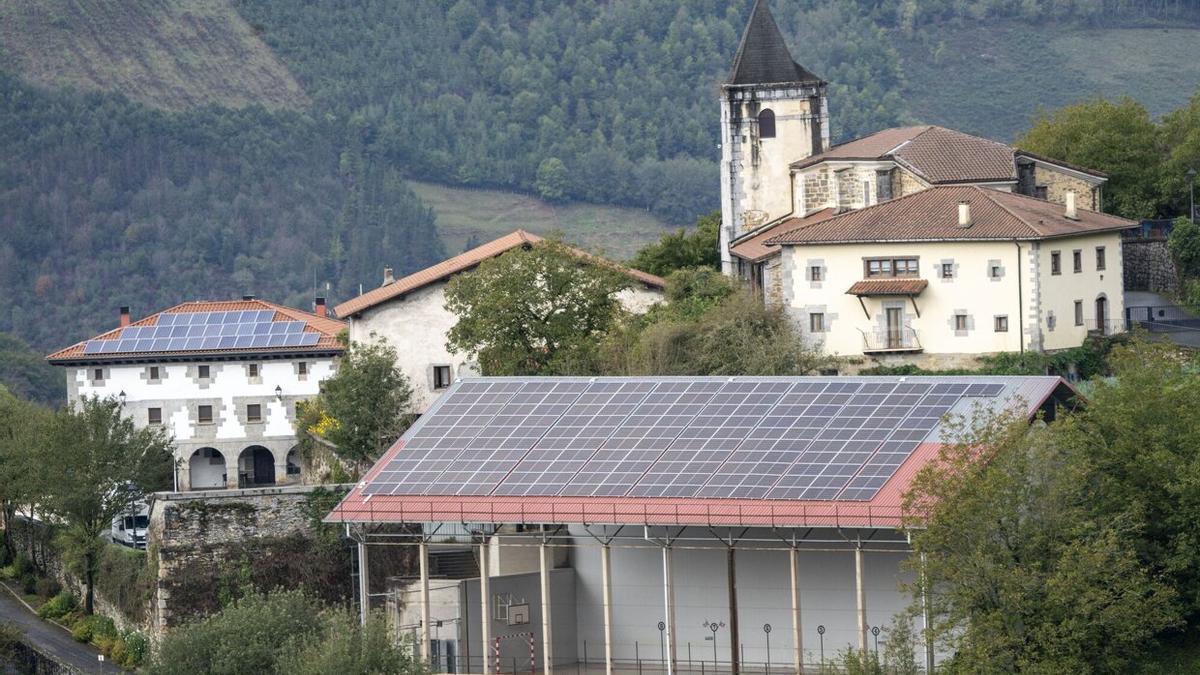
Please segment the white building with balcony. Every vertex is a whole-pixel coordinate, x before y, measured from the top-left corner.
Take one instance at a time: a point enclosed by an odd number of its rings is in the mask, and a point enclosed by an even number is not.
[[[127,307],[122,307],[118,327],[47,356],[51,363],[65,368],[70,406],[88,396],[118,397],[126,414],[139,426],[164,426],[175,441],[177,490],[213,489],[263,486],[299,481],[301,469],[294,426],[297,403],[319,393],[319,383],[335,371],[337,360],[344,350],[338,336],[346,324],[326,316],[324,299],[318,298],[312,313],[273,304],[248,296],[239,301],[187,302],[132,322]]]
[[[1088,335],[1124,331],[1121,231],[1137,225],[1132,221],[1075,207],[1072,192],[1064,205],[997,189],[968,186],[935,186],[877,205],[802,223],[765,241],[780,250],[778,281],[770,296],[790,309],[810,343],[828,353],[868,366],[907,363],[934,368],[969,366],[980,355],[1002,352],[1051,351],[1080,346]]]

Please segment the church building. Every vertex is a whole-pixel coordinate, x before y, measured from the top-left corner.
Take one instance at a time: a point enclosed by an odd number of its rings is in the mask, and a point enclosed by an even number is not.
[[[1044,157],[995,141],[931,124],[887,129],[838,145],[831,145],[826,83],[794,61],[765,1],[757,0],[721,95],[722,141],[722,223],[719,246],[724,273],[744,279],[768,301],[786,306],[814,348],[862,367],[908,363],[930,367],[970,367],[978,356],[1000,352],[1049,351],[1079,346],[1088,335],[1124,331],[1121,232],[1137,223],[1101,213],[1105,174]]]

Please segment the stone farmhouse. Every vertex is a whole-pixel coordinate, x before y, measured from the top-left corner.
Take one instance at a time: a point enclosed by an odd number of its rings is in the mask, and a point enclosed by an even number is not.
[[[313,314],[246,296],[242,300],[187,302],[132,322],[128,307],[121,307],[119,326],[47,356],[50,362],[65,369],[69,404],[76,405],[84,396],[117,397],[126,413],[138,426],[162,426],[174,437],[176,457],[176,491],[267,486],[300,481],[301,467],[294,428],[297,403],[319,393],[319,383],[335,372],[337,360],[344,350],[338,335],[346,324],[326,315],[324,298],[317,298]]]
[[[996,351],[1049,350],[1079,346],[1089,332],[1122,330],[1123,293],[1120,231],[1137,224],[1100,213],[1105,174],[1036,155],[995,141],[932,125],[888,129],[836,146],[829,145],[827,84],[794,61],[765,2],[757,2],[722,93],[722,226],[719,242],[724,273],[743,278],[771,301],[783,303],[825,352],[848,357],[950,366]]]
[[[348,321],[350,339],[354,342],[384,340],[398,349],[399,369],[409,378],[414,391],[414,410],[424,412],[442,392],[461,377],[478,374],[476,366],[463,355],[451,353],[446,347],[447,335],[457,319],[445,306],[445,288],[452,276],[474,269],[482,262],[517,248],[533,246],[543,238],[520,229],[509,234],[400,279],[394,279],[390,269],[385,270],[383,285],[335,307],[336,315]],[[620,300],[628,311],[641,312],[662,299],[665,283],[662,278],[637,270],[627,269],[636,285],[621,293]],[[582,258],[591,258],[590,254],[576,250]]]

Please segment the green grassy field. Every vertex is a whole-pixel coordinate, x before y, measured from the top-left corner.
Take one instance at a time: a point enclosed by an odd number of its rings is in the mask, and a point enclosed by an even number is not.
[[[90,0],[84,6],[62,0],[22,0],[18,2],[0,2],[0,68],[21,74],[28,81],[48,87],[66,86],[120,92],[134,100],[165,109],[181,109],[196,105],[217,104],[236,108],[258,103],[268,107],[301,106],[308,98],[289,71],[226,0]]]
[[[897,41],[908,82],[904,95],[916,119],[1008,141],[1027,129],[1038,108],[1052,109],[1096,96],[1115,98],[1128,94],[1143,103],[1153,115],[1159,115],[1184,105],[1200,84],[1200,63],[1194,46],[1200,41],[1200,30],[1190,27],[1082,29],[1052,25],[1034,26],[1012,22],[992,21],[980,24],[942,27],[933,30],[929,42]]]
[[[583,204],[552,205],[527,195],[491,190],[462,189],[429,183],[409,182],[413,189],[427,205],[435,211],[438,230],[449,254],[461,252],[473,234],[481,244],[519,228],[538,234],[548,234],[558,231],[569,241],[590,250],[619,259],[627,259],[641,246],[657,239],[671,228],[644,210]]]

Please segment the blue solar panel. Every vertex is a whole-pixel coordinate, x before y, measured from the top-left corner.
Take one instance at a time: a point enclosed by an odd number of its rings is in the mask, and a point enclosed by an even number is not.
[[[997,398],[1007,390],[1014,394],[1025,378],[969,378],[948,382],[934,378],[498,378],[458,382],[405,436],[403,448],[364,489],[367,494],[786,499],[817,500],[870,500],[922,443],[935,438],[939,420],[949,411],[963,412],[966,398]]]
[[[154,326],[132,326],[124,328],[117,339],[91,340],[84,344],[84,354],[109,354],[244,349],[307,347],[316,345],[322,336],[318,333],[305,331],[305,321],[276,321],[274,310],[246,310],[238,311],[160,313]]]

